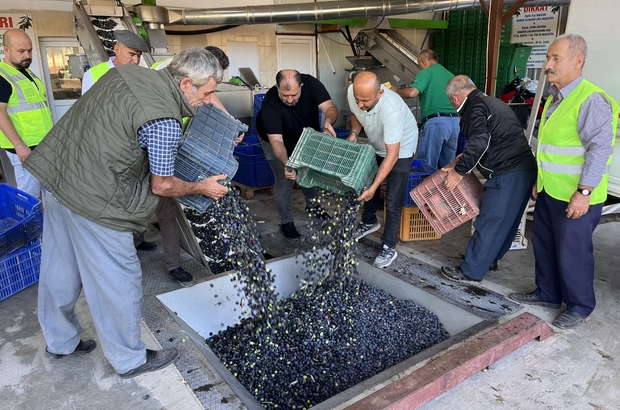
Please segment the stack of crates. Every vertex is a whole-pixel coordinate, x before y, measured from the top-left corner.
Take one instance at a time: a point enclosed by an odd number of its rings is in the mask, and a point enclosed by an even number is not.
[[[274,175],[268,162],[265,157],[262,146],[260,142],[252,144],[243,142],[234,148],[234,157],[239,164],[237,172],[233,178],[234,181],[247,187],[253,188],[270,186],[274,184],[275,180]]]
[[[412,241],[421,240],[440,239],[442,235],[438,235],[419,208],[410,196],[410,192],[422,182],[426,178],[432,175],[436,170],[432,167],[426,164],[424,160],[418,159],[414,159],[411,165],[411,169],[409,173],[407,187],[405,192],[404,205],[401,216],[399,235],[400,241]]]
[[[41,201],[7,184],[0,184],[0,301],[16,293],[37,282],[39,278],[41,255],[40,237],[42,233],[43,219]]]
[[[449,12],[448,23],[448,29],[442,32],[435,33],[433,39],[433,48],[437,53],[441,64],[454,74],[464,74],[470,77],[479,89],[483,89],[485,84],[488,24],[488,19],[482,10],[455,10]],[[512,18],[502,28],[500,40],[500,51],[496,86],[496,90],[500,90],[503,86],[514,78],[513,69],[516,65],[519,77],[525,77],[526,64],[531,52],[531,47],[518,44],[511,44],[512,30]]]
[[[526,75],[527,71],[527,64],[533,47],[525,45],[514,43],[516,44],[501,44],[500,48],[498,64],[496,94],[499,98],[499,93],[504,85],[512,81],[515,77],[515,67],[517,72],[516,75],[523,79]]]

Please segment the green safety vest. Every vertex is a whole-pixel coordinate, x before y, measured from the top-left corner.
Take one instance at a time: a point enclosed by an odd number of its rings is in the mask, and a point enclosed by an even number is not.
[[[155,70],[156,68],[165,63],[169,63],[172,59],[173,58],[167,58],[167,59],[160,61],[154,63],[150,68]]]
[[[53,125],[52,115],[47,103],[44,84],[28,69],[29,74],[33,79],[35,84],[17,69],[4,62],[0,62],[0,75],[4,78],[12,85],[13,91],[9,99],[7,106],[7,113],[17,132],[26,146],[36,146],[46,135]],[[0,147],[6,149],[15,147],[0,129]]]
[[[93,83],[97,82],[102,76],[110,70],[109,61],[105,61],[105,62],[99,64],[95,66],[90,68],[89,71],[90,72],[92,77]]]
[[[577,128],[579,111],[582,104],[592,93],[597,92],[601,93],[611,102],[613,114],[612,123],[613,134],[612,147],[615,142],[619,110],[618,104],[601,89],[587,80],[583,80],[559,105],[547,121],[546,114],[553,98],[547,99],[539,126],[537,156],[538,170],[537,189],[540,193],[544,187],[545,192],[555,199],[569,202],[572,196],[577,189],[585,160],[584,155],[586,151],[581,142]],[[607,196],[609,169],[612,159],[611,154],[607,161],[607,167],[601,181],[591,194],[590,204],[598,204],[604,202]]]

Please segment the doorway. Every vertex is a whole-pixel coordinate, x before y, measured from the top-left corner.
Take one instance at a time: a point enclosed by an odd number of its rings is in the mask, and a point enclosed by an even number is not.
[[[44,37],[39,39],[41,58],[44,73],[43,78],[45,83],[48,100],[54,123],[56,123],[69,109],[81,95],[81,81],[82,73],[72,73],[70,69],[69,60],[69,56],[79,54],[81,49],[77,40],[72,37],[54,37],[46,38]]]
[[[278,70],[287,69],[295,69],[301,73],[308,74],[316,77],[316,40],[314,36],[295,36],[277,35]]]

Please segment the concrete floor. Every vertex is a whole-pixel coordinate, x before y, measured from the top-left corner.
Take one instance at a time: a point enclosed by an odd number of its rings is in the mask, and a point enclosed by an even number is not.
[[[620,346],[618,342],[618,328],[620,324],[620,279],[614,267],[620,265],[619,225],[614,222],[597,227],[594,241],[597,266],[595,285],[598,302],[597,309],[582,327],[571,331],[554,330],[555,334],[543,341],[531,342],[423,406],[423,410],[446,409],[511,408],[520,409],[620,409],[619,368],[615,360],[620,360]],[[174,366],[130,380],[122,380],[116,375],[99,348],[88,356],[49,360],[44,355],[45,345],[36,316],[36,284],[0,303],[0,409],[187,409],[244,408],[225,385],[195,385],[188,375],[194,369],[180,371]],[[487,275],[481,286],[505,295],[514,291],[528,291],[534,288],[532,246],[525,250],[511,251],[500,263],[500,269]],[[458,264],[469,237],[469,224],[447,234],[441,240],[403,243],[398,244],[398,251],[437,267]],[[195,347],[186,341],[181,331],[171,335],[151,331],[153,319],[145,309],[143,337],[148,346],[178,346],[182,352],[179,369],[188,368],[183,362],[194,353]],[[271,197],[259,192],[254,200],[248,201],[262,234],[277,232],[277,217]],[[82,297],[78,303],[77,315],[84,330],[84,337],[98,339],[85,301]],[[163,256],[159,248],[149,257],[157,259],[156,263],[143,263],[144,274],[165,278]],[[145,289],[145,308],[150,309],[152,295],[176,288],[173,281],[164,283],[155,289]],[[528,311],[551,323],[562,310],[525,307]],[[222,399],[215,404],[204,406],[195,398],[213,387]],[[198,281],[206,276],[207,272],[185,254],[184,266],[194,274]],[[300,192],[295,192],[296,223],[303,231],[303,205]],[[162,321],[173,321],[170,317],[160,313]],[[150,236],[151,240],[159,241],[158,236]]]

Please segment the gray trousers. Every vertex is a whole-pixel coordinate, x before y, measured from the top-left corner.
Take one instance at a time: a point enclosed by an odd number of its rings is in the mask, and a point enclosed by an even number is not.
[[[277,210],[280,217],[281,224],[285,224],[294,221],[292,205],[292,194],[295,183],[295,181],[286,178],[284,174],[284,166],[274,153],[271,144],[261,139],[261,143],[263,148],[266,160],[268,161],[273,172],[275,180],[274,189],[274,198]],[[317,187],[307,188],[301,187],[305,198],[306,206],[313,206],[312,200],[317,196]]]
[[[146,346],[141,340],[141,318],[140,301],[142,297],[141,268],[133,243],[132,232],[122,232],[101,226],[73,212],[61,204],[47,191],[43,189],[44,222],[42,244],[42,253],[38,300],[38,316],[49,351],[58,354],[72,353],[80,341],[81,327],[74,313],[75,304],[83,288],[104,355],[118,373],[124,373],[141,365],[146,359]]]

